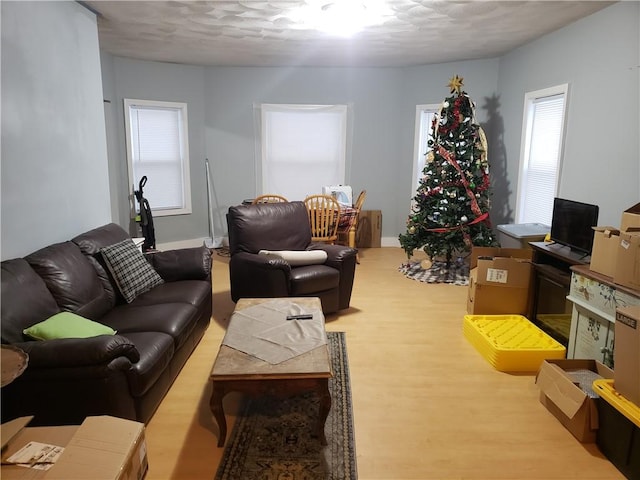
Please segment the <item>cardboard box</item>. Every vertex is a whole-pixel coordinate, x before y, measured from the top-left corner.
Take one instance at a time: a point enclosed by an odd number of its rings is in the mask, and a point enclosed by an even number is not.
[[[625,286],[632,289],[640,291],[640,227],[630,227],[625,231],[621,231],[620,236],[620,241],[618,247],[616,266],[613,277],[614,283]]]
[[[609,226],[599,226],[597,227],[592,227],[594,231],[594,238],[592,251],[591,255],[590,270],[597,272],[610,277],[614,276],[616,268],[618,248],[620,241],[620,230]]]
[[[23,417],[2,425],[3,463],[30,442],[37,442],[64,447],[64,451],[49,470],[42,470],[14,465],[3,465],[0,470],[2,479],[87,480],[140,480],[145,476],[148,466],[147,452],[144,434],[144,424],[137,422],[109,416],[86,417],[86,420],[79,426],[25,427],[32,417]]]
[[[573,371],[575,375],[593,372],[593,376],[597,376],[608,379],[613,378],[613,371],[601,363],[595,360],[569,359],[550,359],[543,362],[536,377],[536,383],[540,390],[540,401],[581,443],[592,443],[596,441],[597,430],[599,425],[596,398],[591,398],[570,376]],[[586,375],[587,388],[591,387],[592,381],[590,375]]]
[[[358,222],[356,228],[356,247],[365,248],[381,248],[382,212],[379,210],[362,210],[359,215]]]
[[[640,228],[640,202],[624,211],[621,218],[621,225],[620,230],[623,232],[628,230],[631,228]]]
[[[636,405],[640,406],[640,305],[621,307],[616,310],[614,362],[614,386],[616,391]]]
[[[533,272],[531,262],[533,250],[529,249],[519,249],[484,247],[474,247],[471,254],[469,283],[467,303],[467,313],[475,315],[479,314],[494,315],[506,314],[527,315],[529,310],[529,289]]]

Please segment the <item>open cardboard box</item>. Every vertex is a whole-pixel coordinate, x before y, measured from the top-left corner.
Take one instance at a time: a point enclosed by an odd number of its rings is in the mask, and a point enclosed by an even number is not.
[[[640,291],[640,227],[629,227],[625,230],[620,232],[620,239],[618,246],[616,265],[615,271],[613,278],[615,283],[632,289]]]
[[[2,425],[2,459],[3,463],[30,442],[37,442],[64,447],[64,451],[50,469],[45,470],[16,465],[2,465],[0,472],[1,478],[7,480],[17,479],[74,480],[141,480],[146,473],[148,466],[147,452],[144,433],[144,424],[137,422],[109,416],[90,416],[79,426],[27,427],[32,417],[23,417],[13,420]]]
[[[590,270],[611,277],[615,274],[618,250],[620,239],[620,230],[610,226],[600,226],[596,227],[592,227],[594,231],[594,238],[590,264]]]
[[[614,278],[615,283],[631,288],[635,290],[640,290],[640,202],[622,212],[620,232],[621,232]]]
[[[622,215],[621,220],[621,225],[620,230],[624,232],[631,228],[640,228],[640,203],[638,203],[633,206],[625,210]]]
[[[523,249],[484,247],[474,247],[471,252],[469,285],[467,303],[467,313],[476,315],[481,314],[491,315],[502,314],[527,315],[529,307],[529,287],[531,282],[532,270],[531,260],[534,251],[528,248]]]
[[[543,362],[536,377],[536,383],[540,390],[540,401],[581,443],[595,443],[598,426],[598,416],[596,399],[588,396],[568,375],[568,371],[587,370],[597,373],[600,377],[609,379],[613,378],[613,371],[598,361],[585,359],[548,359]]]

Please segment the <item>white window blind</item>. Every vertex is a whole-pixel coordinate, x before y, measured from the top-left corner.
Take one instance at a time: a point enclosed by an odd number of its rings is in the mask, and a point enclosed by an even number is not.
[[[148,177],[144,189],[144,195],[156,216],[191,213],[188,146],[187,135],[187,107],[184,103],[135,100],[125,99],[125,115],[127,130],[127,153],[132,190],[138,190],[140,179],[144,176]],[[137,202],[134,208],[139,209]]]
[[[566,99],[566,85],[550,90],[529,93],[525,99],[525,116],[523,128],[523,141],[521,157],[519,190],[518,188],[517,223],[541,223],[547,225],[551,225],[554,198],[557,194],[561,166],[563,135],[564,116]]]
[[[416,106],[415,134],[414,145],[414,164],[412,180],[412,196],[415,194],[423,175],[423,172],[426,161],[426,155],[431,149],[426,145],[431,135],[431,128],[433,119],[439,108],[439,104],[429,104],[427,105],[420,105]]]
[[[291,200],[303,200],[307,195],[321,193],[323,186],[344,184],[345,180],[346,149],[347,143],[347,105],[285,105],[263,104],[261,108],[262,140],[262,155],[261,190],[258,194],[270,193],[281,194]]]

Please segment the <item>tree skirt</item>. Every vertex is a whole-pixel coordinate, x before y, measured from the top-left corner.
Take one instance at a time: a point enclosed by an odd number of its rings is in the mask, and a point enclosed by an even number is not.
[[[448,283],[456,285],[468,285],[469,281],[469,263],[460,257],[456,261],[452,261],[448,267],[445,261],[434,260],[430,268],[426,269],[422,268],[420,261],[411,261],[404,263],[399,267],[399,271],[405,274],[408,278],[427,283]]]
[[[344,332],[327,332],[328,342],[334,377],[328,381],[332,400],[332,406],[325,424],[325,433],[328,445],[323,447],[314,432],[319,410],[319,400],[313,392],[285,400],[269,397],[246,399],[234,427],[216,475],[215,480],[258,480],[267,479],[300,480],[357,480],[350,381]]]

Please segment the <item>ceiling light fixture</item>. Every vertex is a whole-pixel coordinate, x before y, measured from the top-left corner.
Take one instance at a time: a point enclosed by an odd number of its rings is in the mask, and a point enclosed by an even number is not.
[[[383,0],[306,0],[303,6],[291,12],[289,18],[301,28],[318,30],[333,35],[343,37],[350,37],[368,27],[384,23],[392,13]]]

